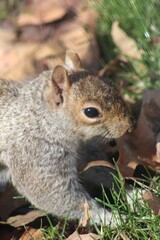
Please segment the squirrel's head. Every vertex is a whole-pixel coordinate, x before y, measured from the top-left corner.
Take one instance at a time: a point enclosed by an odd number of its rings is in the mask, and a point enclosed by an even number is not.
[[[127,132],[132,130],[133,126],[133,122],[126,106],[126,105],[116,89],[97,77],[92,75],[88,72],[82,68],[81,62],[79,56],[72,51],[67,51],[65,63],[65,67],[60,65],[56,66],[53,72],[52,79],[52,84],[53,88],[52,95],[57,108],[62,108],[70,118],[73,123],[73,131],[77,131],[80,135],[84,136],[85,139],[92,138],[99,136],[110,139],[113,138],[117,138],[121,136]]]

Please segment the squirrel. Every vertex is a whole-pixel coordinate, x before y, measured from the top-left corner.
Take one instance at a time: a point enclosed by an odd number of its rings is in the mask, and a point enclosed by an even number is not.
[[[104,209],[93,199],[90,196],[80,182],[78,175],[79,170],[90,158],[94,158],[94,154],[88,148],[95,139],[100,139],[107,141],[114,138],[118,138],[127,132],[132,130],[133,122],[129,112],[125,103],[115,88],[111,86],[104,80],[94,76],[82,67],[81,61],[77,53],[71,50],[67,50],[65,60],[65,65],[56,65],[53,71],[49,70],[44,72],[35,78],[18,82],[11,80],[0,79],[0,166],[2,166],[2,175],[0,172],[0,182],[10,180],[17,190],[38,208],[45,210],[48,213],[61,217],[69,216],[70,219],[80,219],[83,215],[83,206],[86,201],[88,202],[91,218],[99,224],[106,214],[106,222],[110,222],[112,214],[108,211],[105,213]]]

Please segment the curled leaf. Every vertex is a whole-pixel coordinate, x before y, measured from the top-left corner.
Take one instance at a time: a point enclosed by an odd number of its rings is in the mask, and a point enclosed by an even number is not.
[[[128,36],[127,35],[119,26],[119,22],[118,21],[114,21],[116,22],[113,22],[112,27],[111,34],[114,42],[121,52],[122,55],[130,57],[136,59],[141,59],[141,58],[143,51],[138,49],[137,45],[136,44],[135,40],[134,40]]]

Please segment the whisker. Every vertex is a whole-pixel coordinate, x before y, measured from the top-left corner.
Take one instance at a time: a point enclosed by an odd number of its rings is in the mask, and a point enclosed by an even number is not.
[[[106,137],[106,136],[110,135],[110,133],[107,128],[101,135],[99,139],[97,139],[96,144],[99,145],[103,143],[106,143],[108,141]]]

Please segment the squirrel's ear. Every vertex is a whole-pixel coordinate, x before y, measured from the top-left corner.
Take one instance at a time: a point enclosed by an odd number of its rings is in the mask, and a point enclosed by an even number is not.
[[[68,77],[67,71],[63,66],[59,65],[57,65],[54,69],[52,76],[52,81],[53,93],[53,97],[56,104],[57,105],[59,105],[64,102],[64,96],[66,91],[69,90],[72,84]]]
[[[80,58],[77,53],[71,50],[67,50],[65,60],[65,64],[68,70],[75,70],[82,69],[82,66]]]

